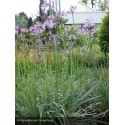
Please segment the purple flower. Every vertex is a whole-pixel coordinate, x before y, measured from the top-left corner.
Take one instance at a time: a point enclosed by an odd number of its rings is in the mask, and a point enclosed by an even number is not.
[[[19,24],[16,26],[17,34],[20,34],[21,32],[21,28]]]
[[[34,28],[32,27],[30,27],[30,32],[33,32],[34,30]]]
[[[74,13],[74,12],[76,9],[76,7],[74,6],[70,6],[69,9],[70,10],[69,13]]]
[[[63,17],[63,16],[67,16],[67,13],[69,12],[61,11],[63,12],[58,12],[58,14],[56,15]]]
[[[54,20],[46,20],[46,22],[44,24],[48,27],[46,28],[53,29],[55,26],[56,28],[56,22],[55,24]]]
[[[69,40],[73,40],[73,36],[71,34],[69,37]]]
[[[36,32],[39,28],[39,25],[36,24],[34,27],[34,29]]]
[[[48,11],[49,6],[49,2],[48,4],[45,0],[44,4],[41,5],[41,10],[45,12],[47,9]]]
[[[56,40],[55,39],[55,35],[54,34],[50,34],[49,40],[52,41]]]
[[[45,30],[46,25],[44,24],[42,24],[41,27],[42,30]]]
[[[27,32],[26,29],[21,29],[22,34],[23,33],[26,33]]]
[[[95,24],[94,25],[93,19],[89,18],[91,19],[86,19],[86,21],[83,28],[81,28],[77,30],[77,34],[90,35],[92,36],[94,32],[94,28]]]
[[[69,25],[65,25],[64,27],[65,31],[67,31],[72,27]]]
[[[81,34],[85,35],[89,34],[88,30],[83,28],[81,28],[77,30],[77,34]]]
[[[77,39],[75,35],[70,35],[69,38],[70,41],[75,40]]]
[[[84,29],[88,29],[89,30],[93,29],[95,25],[93,21],[93,19],[89,18],[91,19],[86,19],[85,26],[84,24]]]
[[[82,29],[78,29],[77,32],[77,34],[82,34]]]
[[[54,20],[56,18],[52,15],[48,16],[48,19]]]
[[[56,43],[59,45],[62,43],[59,41]]]
[[[87,34],[91,36],[93,36],[95,24],[94,25],[93,19],[89,18],[91,19],[86,19],[85,26],[84,24],[84,29],[86,33]]]
[[[32,35],[36,35],[43,32],[45,29],[45,25],[43,24],[41,25],[40,23],[36,23],[34,26],[30,27],[31,36]]]
[[[44,19],[42,20],[46,19],[47,15],[48,14],[43,13],[43,16],[42,14],[41,19]]]

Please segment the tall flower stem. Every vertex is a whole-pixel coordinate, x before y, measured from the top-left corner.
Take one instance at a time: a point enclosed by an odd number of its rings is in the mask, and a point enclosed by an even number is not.
[[[55,43],[55,101],[56,99],[58,103],[58,96],[57,98],[58,88],[58,49],[57,42],[58,38],[57,36]]]
[[[71,78],[73,74],[73,50],[71,50]]]
[[[71,52],[70,58],[70,62],[71,66],[70,64],[71,68],[71,73],[70,71],[71,74],[71,78],[73,74],[73,45],[71,45],[73,42],[73,40],[71,40],[70,46]]]
[[[74,14],[72,13],[73,25],[74,27]]]

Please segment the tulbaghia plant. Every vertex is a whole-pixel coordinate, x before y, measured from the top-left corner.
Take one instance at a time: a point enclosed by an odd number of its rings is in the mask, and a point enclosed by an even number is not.
[[[70,25],[65,25],[64,27],[65,31],[69,31],[71,27]]]
[[[90,18],[91,19],[86,19],[85,26],[84,24],[84,29],[89,30],[95,29],[94,28],[95,24],[94,23],[94,19]]]
[[[45,14],[44,12],[41,17],[42,20],[46,20],[47,16],[46,12]]]
[[[21,28],[19,24],[17,26],[16,24],[15,30],[15,34],[18,34],[18,36],[21,32]]]
[[[41,10],[44,12],[46,12],[49,8],[50,4],[49,6],[49,2],[48,4],[45,0],[44,2],[41,6]]]
[[[80,28],[77,30],[77,34],[83,34],[84,35],[89,34],[84,28]]]
[[[36,36],[41,34],[42,38],[43,39],[45,38],[42,37],[46,37],[45,39],[48,39],[49,41],[53,41],[55,40],[55,36],[58,29],[59,29],[58,27],[62,25],[60,25],[63,21],[63,16],[66,16],[67,12],[64,11],[60,12],[56,12],[54,6],[52,6],[47,2],[45,1],[41,6],[42,13],[41,17],[42,21],[42,24],[41,22],[37,22],[34,26],[30,27],[31,36],[32,35],[36,35]],[[49,12],[49,15],[47,12],[50,8],[51,10],[51,16]]]
[[[49,29],[57,28],[56,27],[56,22],[53,20],[46,20],[44,23],[45,26]]]
[[[67,16],[67,13],[69,12],[65,11],[61,11],[63,12],[58,12],[57,16],[58,15],[60,17]]]
[[[76,7],[74,6],[70,6],[69,9],[70,11],[68,12],[72,14],[73,23],[74,25],[74,13],[76,9]]]
[[[34,26],[30,27],[31,36],[32,35],[38,35],[38,34],[43,32],[45,29],[45,24],[40,24],[38,21]]]
[[[76,8],[75,6],[70,6],[69,9],[69,13],[73,13],[72,14],[75,12]]]
[[[77,40],[77,37],[74,35],[70,35],[69,37],[69,41],[72,41]]]
[[[61,20],[59,19],[66,15],[66,12],[62,11],[63,12],[57,12],[56,14],[55,9],[57,9],[53,7],[55,6],[52,6],[48,3],[45,1],[43,5],[41,5],[41,9],[43,12],[43,14],[41,18],[45,20],[44,21],[43,23],[46,27],[47,28],[51,30],[51,29],[56,28],[57,25],[60,24],[59,20]],[[49,8],[51,8],[52,14],[53,15],[47,15],[46,12]]]
[[[86,19],[86,21],[83,28],[79,28],[77,31],[77,34],[81,34],[86,35],[93,36],[95,24],[94,25],[94,21],[91,17],[90,19]]]
[[[60,44],[64,42],[64,43],[69,42],[75,42],[77,39],[76,35],[75,37],[76,31],[73,27],[69,26],[65,26],[64,28],[64,25],[66,20],[63,17],[67,15],[67,13],[71,13],[73,14],[76,8],[77,7],[71,6],[70,5],[69,11],[56,12],[54,6],[52,6],[48,3],[46,1],[42,4],[44,5],[41,5],[42,15],[41,14],[42,24],[41,22],[37,22],[34,26],[30,27],[30,29],[31,35],[35,35],[38,39],[44,40],[43,39],[47,40],[47,44],[49,42],[55,41],[56,40]],[[48,15],[47,11],[49,11],[47,10],[51,9],[51,15]],[[68,29],[66,30],[64,32],[64,29]],[[57,39],[58,39],[60,38],[59,42]],[[58,38],[57,38],[57,34],[58,34]],[[45,41],[44,43],[46,43]],[[73,20],[74,22],[74,19]]]

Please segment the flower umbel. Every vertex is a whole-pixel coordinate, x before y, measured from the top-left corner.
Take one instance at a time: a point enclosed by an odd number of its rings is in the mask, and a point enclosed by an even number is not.
[[[74,6],[70,6],[69,9],[70,10],[69,13],[74,13],[74,12],[76,9],[76,7]]]
[[[56,26],[56,22],[55,24],[54,20],[45,20],[47,21],[43,24],[45,24],[47,28],[52,29]]]
[[[44,4],[41,5],[41,10],[45,12],[45,11],[49,9],[49,2],[48,4],[45,0]]]

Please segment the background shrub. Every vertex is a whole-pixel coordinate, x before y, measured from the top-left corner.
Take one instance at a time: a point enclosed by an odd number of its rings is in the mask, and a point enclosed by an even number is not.
[[[109,51],[109,14],[108,12],[107,16],[104,17],[102,21],[102,24],[98,32],[99,38],[99,44],[101,48],[101,51],[105,53],[108,53]]]

